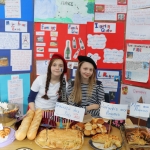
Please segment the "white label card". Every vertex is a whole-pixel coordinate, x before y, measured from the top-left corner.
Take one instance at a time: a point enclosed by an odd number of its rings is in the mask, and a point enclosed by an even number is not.
[[[131,103],[130,106],[130,115],[132,116],[139,117],[143,117],[148,118],[150,113],[150,104],[138,103]]]
[[[64,117],[62,118],[70,119],[76,121],[82,122],[84,117],[85,111],[85,109],[69,105],[61,103],[58,103],[57,101],[55,108],[54,116],[55,114],[55,116]]]
[[[105,102],[101,102],[100,115],[102,117],[107,119],[118,120],[125,120],[127,115],[127,111],[128,105],[114,104],[107,103]]]

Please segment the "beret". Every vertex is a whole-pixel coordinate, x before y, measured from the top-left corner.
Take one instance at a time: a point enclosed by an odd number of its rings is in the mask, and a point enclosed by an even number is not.
[[[51,60],[56,59],[61,59],[63,61],[64,65],[64,73],[68,72],[67,71],[67,63],[65,59],[64,59],[62,55],[58,54],[53,54]]]
[[[83,61],[91,63],[94,67],[96,69],[97,69],[97,65],[96,64],[92,58],[85,56],[80,56],[82,55],[78,56],[79,63],[80,62],[82,62]]]

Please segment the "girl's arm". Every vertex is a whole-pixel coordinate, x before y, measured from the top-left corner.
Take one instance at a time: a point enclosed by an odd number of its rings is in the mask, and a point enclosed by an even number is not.
[[[36,97],[38,92],[35,92],[31,90],[30,91],[28,98],[28,101],[29,107],[31,110],[35,110],[35,99]]]
[[[102,83],[98,84],[98,86],[96,88],[96,94],[97,100],[97,104],[92,104],[88,106],[86,106],[86,111],[89,111],[95,109],[99,109],[101,102],[101,101],[105,101],[104,95],[105,95]]]

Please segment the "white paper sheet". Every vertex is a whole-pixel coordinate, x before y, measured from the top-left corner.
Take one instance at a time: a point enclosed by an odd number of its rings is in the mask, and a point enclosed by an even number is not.
[[[105,102],[101,102],[100,115],[102,118],[119,120],[126,120],[127,112],[127,106],[129,105],[114,104],[110,104]]]
[[[149,18],[150,14],[150,8],[145,9],[131,10],[128,11],[127,16],[126,34],[126,39],[144,40],[150,40],[150,16]]]
[[[124,54],[123,50],[112,49],[106,48],[104,50],[104,58],[103,62],[106,63],[123,63],[123,58]]]
[[[29,71],[30,69],[32,58],[32,51],[30,50],[11,50],[11,63],[10,63],[12,67],[12,71]]]
[[[21,4],[20,0],[5,0],[5,18],[21,18]]]
[[[22,49],[30,49],[30,33],[22,33]]]
[[[138,44],[128,44],[127,47],[127,49],[125,71],[126,74],[125,75],[126,80],[128,80],[140,82],[147,82],[149,77],[149,68],[150,52],[150,45]]]
[[[17,21],[9,20],[5,20],[5,31],[18,32],[27,32],[27,22],[25,21]]]
[[[19,33],[12,33],[0,32],[0,49],[18,49],[19,47]]]
[[[10,103],[14,103],[19,104],[19,109],[22,113],[23,111],[23,80],[15,77],[12,77],[10,81],[9,79],[7,83],[8,85],[8,100]]]
[[[128,0],[128,9],[136,9],[143,8],[150,7],[150,0]]]
[[[37,60],[36,63],[36,75],[40,75],[47,74],[48,64],[49,66],[49,60]]]

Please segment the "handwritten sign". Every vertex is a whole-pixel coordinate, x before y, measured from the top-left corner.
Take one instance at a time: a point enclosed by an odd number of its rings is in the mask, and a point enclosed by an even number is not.
[[[123,50],[112,49],[106,48],[104,50],[104,58],[103,62],[106,63],[123,63],[123,58],[124,54]]]
[[[115,104],[105,103],[107,102],[102,102],[101,105],[100,112],[100,116],[107,119],[123,120],[125,120],[127,115],[127,109],[128,105]]]
[[[10,33],[0,32],[0,49],[18,49],[19,47],[19,33]]]
[[[150,7],[150,0],[129,0],[128,3],[128,9],[136,9],[143,8]]]
[[[143,40],[149,40],[150,38],[150,32],[149,28],[150,24],[150,18],[149,16],[150,12],[150,8],[145,9],[131,10],[128,11],[127,20],[127,25],[126,29],[127,27],[126,34],[126,39],[130,39]]]
[[[140,117],[144,117],[148,118],[150,114],[150,104],[138,103],[131,103],[130,106],[130,115],[133,116]]]
[[[85,109],[69,105],[61,103],[58,103],[57,101],[55,108],[55,110],[54,115],[57,116],[72,120],[82,122],[84,117],[85,111]]]
[[[107,39],[105,35],[103,34],[97,35],[93,35],[89,34],[87,35],[88,41],[87,40],[88,47],[92,47],[92,49],[104,49],[105,48]]]
[[[104,23],[94,22],[94,33],[116,33],[116,23]]]

